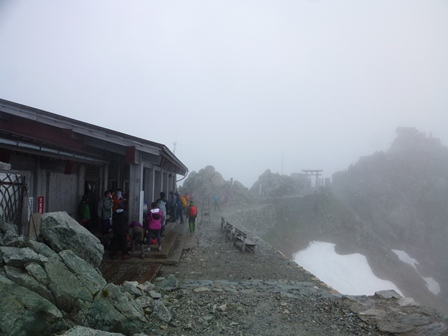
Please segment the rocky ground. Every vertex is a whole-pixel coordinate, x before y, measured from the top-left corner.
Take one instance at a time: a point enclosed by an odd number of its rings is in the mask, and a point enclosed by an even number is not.
[[[350,300],[344,299],[322,283],[312,275],[284,257],[281,253],[262,241],[258,241],[255,254],[243,253],[228,240],[220,228],[220,217],[229,215],[234,209],[227,208],[221,212],[212,212],[211,223],[203,224],[199,223],[196,234],[198,246],[184,252],[179,266],[163,267],[161,276],[155,284],[172,274],[179,282],[179,290],[165,293],[162,299],[172,314],[172,320],[168,323],[155,319],[153,330],[154,334],[167,335],[379,335],[390,334],[381,331],[374,325],[364,322],[349,308]]]

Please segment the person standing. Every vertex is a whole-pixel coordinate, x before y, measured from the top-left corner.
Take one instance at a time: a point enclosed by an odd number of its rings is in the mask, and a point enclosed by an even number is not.
[[[197,207],[195,206],[193,201],[190,201],[190,205],[187,208],[187,212],[186,216],[188,217],[189,227],[190,233],[194,233],[195,231],[195,223],[198,211],[197,212]]]
[[[110,232],[111,226],[112,206],[113,207],[111,192],[109,191],[105,191],[104,193],[104,197],[101,203],[102,203],[101,208],[101,227],[103,235],[107,235]]]
[[[219,195],[217,194],[215,194],[214,199],[214,207],[215,211],[218,210],[218,211],[220,210],[219,205]]]
[[[121,189],[117,189],[117,191],[112,195],[113,207],[113,212],[115,212],[118,208],[118,207],[121,203],[123,206],[122,208],[124,209],[124,203],[125,199],[124,199],[122,190]]]
[[[183,224],[184,222],[184,208],[182,204],[182,197],[178,194],[176,194],[177,198],[176,200],[177,210],[177,216],[180,220],[180,223]]]
[[[127,259],[131,258],[127,252],[127,236],[128,218],[128,214],[123,208],[123,204],[119,204],[117,210],[113,214],[112,220],[113,226],[113,247],[111,257],[113,258],[117,256],[118,250],[122,250],[122,258]]]
[[[161,210],[164,215],[163,217],[162,226],[160,233],[163,238],[164,234],[165,233],[163,233],[165,229],[167,216],[166,217],[167,211],[166,206],[167,202],[165,198],[166,196],[165,192],[161,191],[163,192],[160,192],[160,197],[156,202],[156,204],[157,208]]]
[[[170,196],[168,201],[169,203],[169,210],[171,218],[170,219],[171,222],[176,222],[177,220],[177,199],[176,194],[172,191],[170,191]]]
[[[82,225],[88,229],[90,228],[90,217],[91,219],[90,211],[89,200],[88,195],[83,195],[82,198],[80,205],[80,212]]]
[[[158,251],[161,251],[161,235],[160,235],[162,227],[162,223],[164,219],[164,214],[161,209],[158,209],[156,201],[151,204],[152,209],[149,211],[148,220],[147,218],[149,233],[148,248],[144,250],[148,252],[151,251],[150,246],[153,238],[153,234],[157,239],[158,247]]]

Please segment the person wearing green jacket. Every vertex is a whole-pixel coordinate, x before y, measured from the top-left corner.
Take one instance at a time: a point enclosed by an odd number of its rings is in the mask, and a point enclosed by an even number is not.
[[[80,209],[81,222],[84,227],[88,228],[90,225],[90,217],[91,219],[90,212],[89,199],[87,195],[83,195],[82,198],[80,205]]]

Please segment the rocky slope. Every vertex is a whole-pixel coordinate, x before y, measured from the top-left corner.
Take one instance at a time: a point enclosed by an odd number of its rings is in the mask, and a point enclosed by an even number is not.
[[[354,215],[364,228],[380,241],[389,250],[393,249],[404,251],[419,263],[415,265],[417,271],[408,264],[408,275],[403,274],[402,278],[411,276],[413,280],[404,285],[413,297],[419,296],[421,301],[438,308],[448,313],[448,261],[446,257],[448,250],[446,242],[448,238],[448,147],[442,145],[439,139],[430,137],[412,128],[397,129],[398,136],[386,153],[376,153],[371,156],[362,158],[354,165],[345,171],[334,175],[332,189],[334,195]],[[440,286],[440,293],[436,295],[428,291],[422,277],[434,278]]]
[[[283,176],[266,171],[250,190],[255,200],[266,207],[255,213],[245,212],[244,221],[256,229],[259,235],[289,256],[306,247],[310,241],[317,240],[334,243],[339,254],[360,253],[366,256],[375,274],[380,278],[391,280],[408,296],[413,297],[421,303],[448,313],[448,261],[446,257],[448,250],[448,162],[448,148],[437,139],[430,137],[412,128],[399,128],[397,137],[387,152],[378,152],[361,159],[345,171],[334,174],[332,188],[321,188],[318,193],[309,193],[310,189],[300,189],[291,177]],[[413,265],[402,262],[392,250],[404,251],[408,254]],[[301,190],[305,197],[294,197]],[[256,193],[264,185],[264,194]]]
[[[222,200],[223,195],[228,195],[229,202],[235,204],[248,202],[252,197],[248,189],[239,182],[233,180],[225,181],[220,173],[212,166],[208,166],[197,172],[194,171],[190,173],[180,189],[181,194],[189,193],[192,199],[200,199],[207,198],[212,202],[214,195],[218,194]]]

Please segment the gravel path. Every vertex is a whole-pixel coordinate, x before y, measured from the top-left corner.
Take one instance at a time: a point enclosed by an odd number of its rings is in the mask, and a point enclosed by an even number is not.
[[[199,246],[183,252],[179,267],[162,267],[162,278],[173,274],[179,282],[180,290],[169,292],[164,295],[164,301],[173,316],[172,321],[166,325],[162,322],[154,322],[153,334],[170,335],[385,335],[374,327],[364,322],[348,308],[348,300],[340,298],[311,274],[302,269],[268,244],[258,240],[255,254],[243,253],[230,242],[220,228],[221,215],[225,217],[238,209],[226,208],[223,212],[211,212],[211,222],[203,225],[199,222],[196,234]]]

